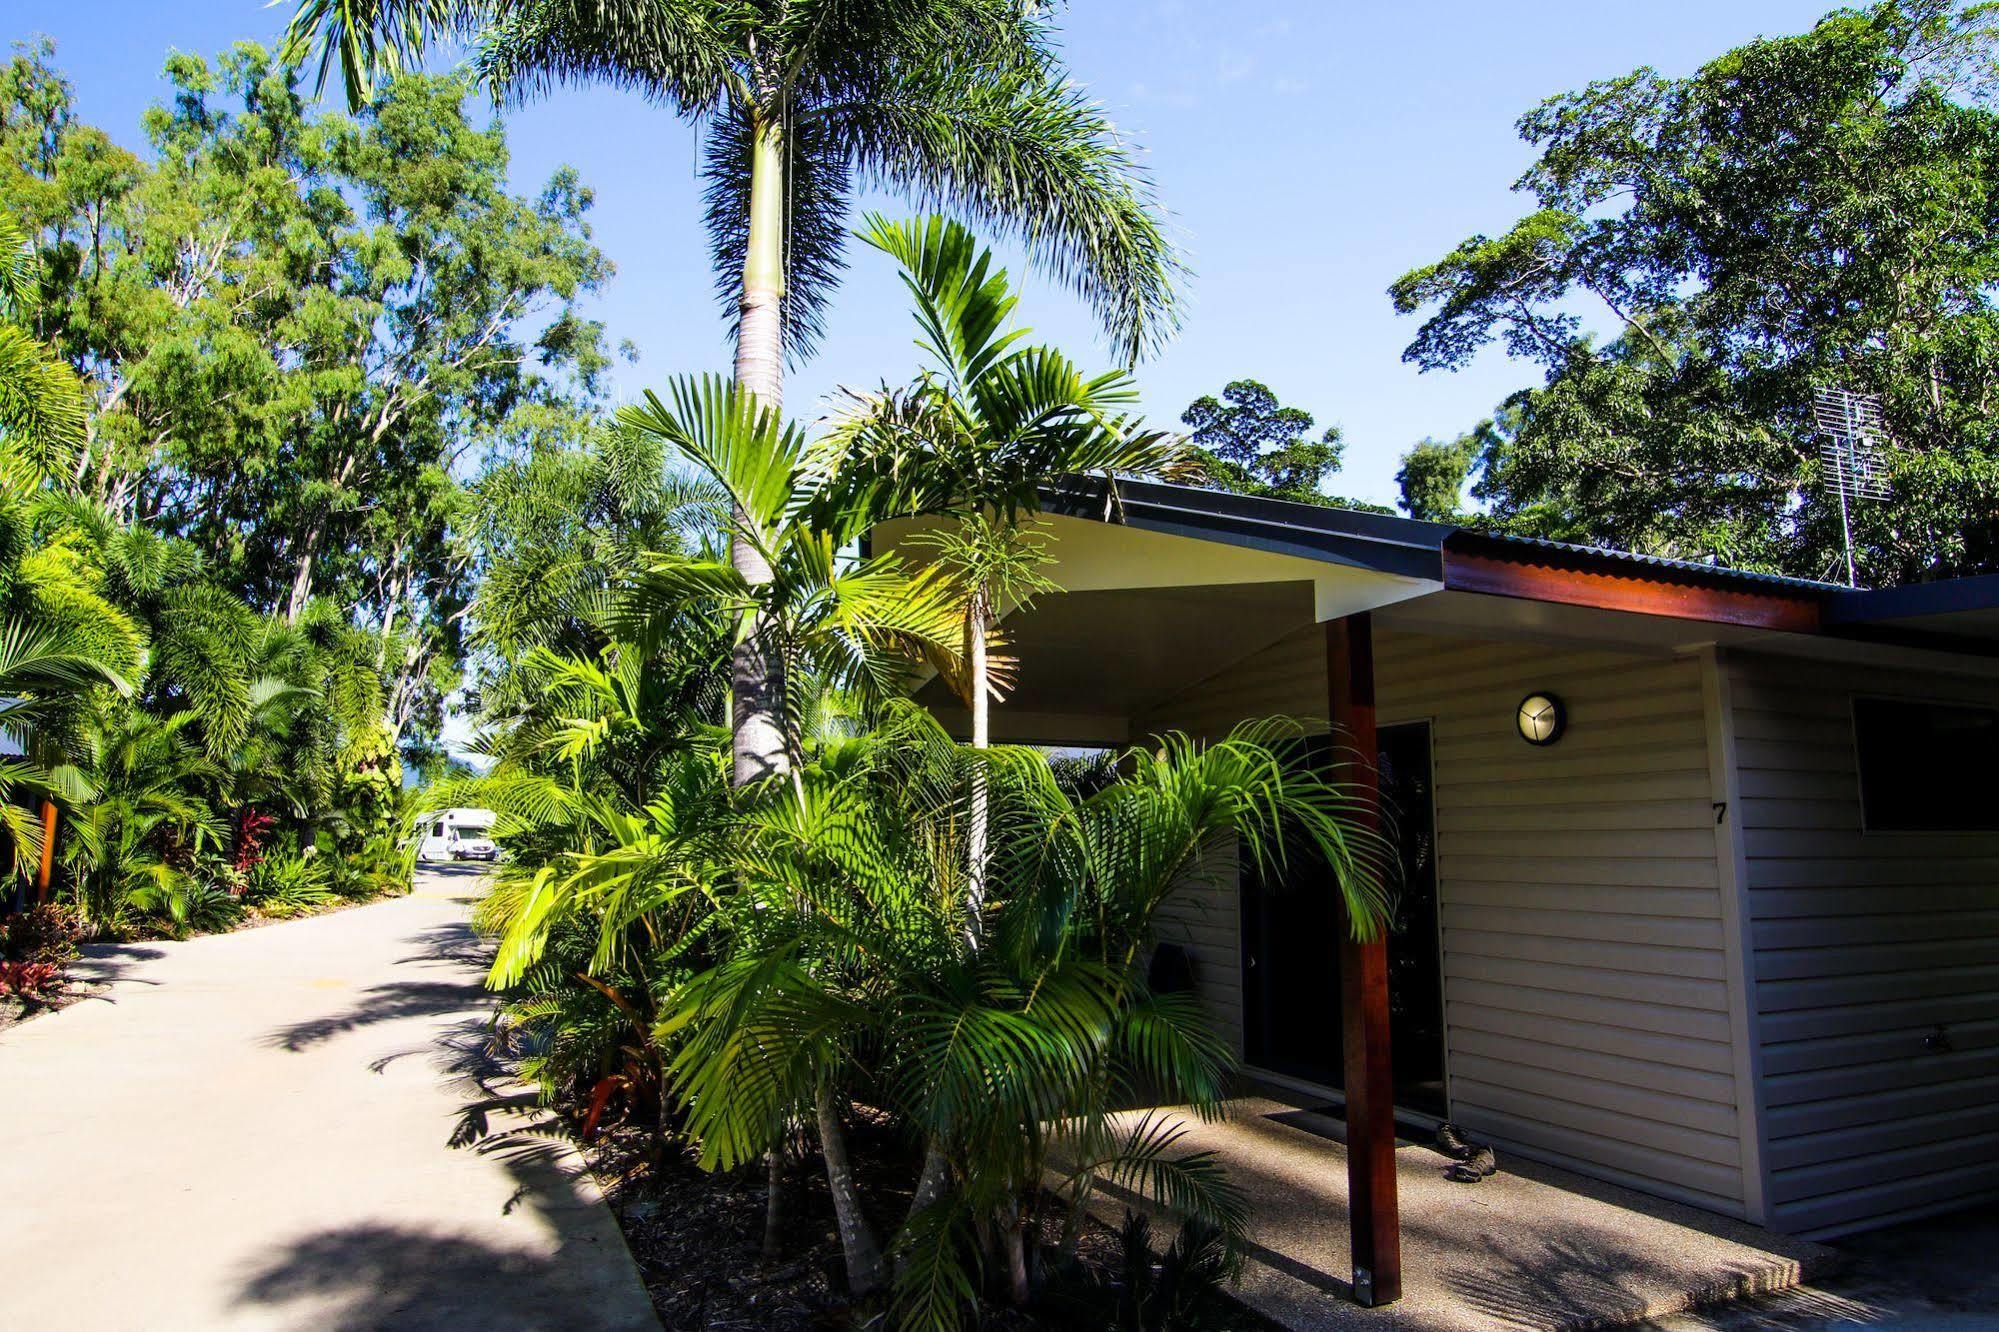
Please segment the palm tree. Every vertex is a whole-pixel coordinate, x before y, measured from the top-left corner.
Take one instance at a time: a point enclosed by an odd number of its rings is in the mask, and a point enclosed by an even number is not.
[[[994,862],[979,947],[970,942],[962,840],[965,754],[914,706],[903,705],[881,733],[823,747],[724,842],[738,867],[716,909],[732,936],[726,957],[682,988],[667,1022],[683,1038],[673,1082],[706,1162],[724,1167],[755,1158],[779,1129],[782,1107],[807,1098],[825,1125],[854,1088],[937,1143],[957,1187],[919,1203],[897,1238],[896,1299],[904,1326],[951,1326],[972,1293],[967,1251],[983,1237],[1003,1263],[1011,1296],[1024,1301],[1033,1200],[1054,1168],[1070,1235],[1099,1180],[1141,1189],[1239,1238],[1242,1206],[1210,1158],[1176,1151],[1177,1130],[1160,1116],[1117,1114],[1146,1093],[1219,1114],[1233,1060],[1191,996],[1151,992],[1144,957],[1162,904],[1197,883],[1204,858],[1237,842],[1248,859],[1269,864],[1310,845],[1324,856],[1360,930],[1377,931],[1383,918],[1380,844],[1353,815],[1357,794],[1330,782],[1311,763],[1293,727],[1264,723],[1205,747],[1174,736],[1127,758],[1127,777],[1084,799],[1065,793],[1036,751],[992,750],[994,823],[1008,833]],[[887,1277],[845,1160],[835,1208],[857,1290]]]
[[[175,866],[173,852],[226,845],[227,826],[195,792],[214,783],[217,770],[182,733],[196,720],[188,711],[161,720],[134,708],[121,710],[91,728],[86,766],[93,786],[90,800],[79,810],[66,856],[77,874],[78,905],[98,921],[114,920],[129,906],[166,915],[177,931],[187,924],[186,908],[201,888]]]
[[[918,344],[933,360],[907,389],[858,395],[836,430],[844,448],[841,504],[885,517],[936,513],[958,519],[957,526],[918,534],[914,542],[935,548],[939,564],[963,587],[964,673],[951,680],[971,715],[973,749],[989,746],[995,682],[989,638],[999,616],[1056,587],[1042,571],[1048,563],[1041,539],[1020,520],[1041,507],[1040,486],[1057,477],[1093,472],[1107,477],[1187,477],[1199,472],[1199,454],[1177,436],[1144,429],[1130,412],[1139,395],[1129,373],[1117,370],[1086,377],[1062,352],[1023,344],[1030,330],[1012,325],[1015,297],[1002,270],[966,227],[941,217],[900,223],[871,215],[861,238],[897,262],[915,304]],[[970,819],[971,890],[975,901],[984,888],[986,851],[985,778],[974,770]]]
[[[641,643],[650,641],[651,624],[694,603],[716,607],[729,619],[736,644],[754,636],[764,640],[767,681],[792,704],[783,710],[777,761],[733,746],[733,779],[740,786],[787,770],[800,745],[801,702],[810,694],[851,689],[874,703],[895,696],[923,658],[953,660],[954,623],[946,580],[936,571],[907,572],[894,557],[849,561],[840,553],[865,527],[865,511],[831,505],[840,458],[838,439],[812,440],[735,383],[711,376],[677,380],[669,387],[670,405],[654,393],[619,411],[620,426],[658,440],[729,497],[731,549],[748,548],[768,576],[755,580],[744,575],[738,561],[707,552],[655,551],[626,599],[618,629]],[[738,687],[743,663],[732,660]],[[730,719],[740,736],[741,716]]]
[[[34,295],[34,265],[24,232],[13,217],[0,211],[0,438],[10,455],[27,463],[39,475],[57,475],[82,442],[86,402],[82,387],[68,365],[16,321],[31,305]]]
[[[477,75],[503,99],[520,100],[566,82],[602,81],[639,92],[706,130],[707,215],[720,295],[736,337],[735,380],[769,409],[781,409],[785,356],[810,352],[843,263],[846,211],[856,190],[883,186],[944,203],[1025,244],[1032,256],[1091,302],[1119,355],[1131,360],[1155,348],[1178,326],[1176,286],[1182,267],[1134,154],[1101,111],[1068,83],[1043,6],[1017,0],[299,0],[286,40],[286,58],[301,61],[317,49],[322,88],[337,63],[354,106],[440,40],[471,40]],[[762,633],[752,633],[735,649],[733,739],[741,780],[785,764],[782,686]],[[738,538],[730,550],[736,571],[753,586],[773,576],[752,544]]]
[[[57,794],[77,794],[84,790],[63,752],[72,745],[77,701],[100,686],[127,695],[131,687],[115,670],[95,656],[64,649],[49,633],[38,633],[22,622],[11,618],[0,623],[0,734],[10,740],[16,756],[0,756],[0,831],[12,845],[14,871],[24,878],[37,871],[46,893],[48,858],[52,853]],[[22,802],[29,795],[40,799],[41,819],[29,819]]]

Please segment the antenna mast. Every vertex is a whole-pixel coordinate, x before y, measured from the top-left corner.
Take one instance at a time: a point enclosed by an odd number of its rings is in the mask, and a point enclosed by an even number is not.
[[[1814,394],[1814,415],[1821,437],[1822,484],[1839,497],[1845,566],[1848,586],[1857,586],[1851,525],[1851,508],[1862,501],[1885,501],[1889,488],[1886,466],[1882,455],[1887,436],[1879,398],[1840,388],[1821,388]]]

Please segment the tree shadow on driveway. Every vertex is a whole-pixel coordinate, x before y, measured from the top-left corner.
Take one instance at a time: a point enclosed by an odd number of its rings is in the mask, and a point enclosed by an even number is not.
[[[341,1328],[348,1332],[411,1332],[415,1330],[476,1328],[645,1327],[645,1323],[609,1316],[560,1248],[552,1255],[497,1245],[463,1236],[389,1224],[371,1224],[329,1229],[281,1247],[241,1285],[236,1304],[271,1311],[291,1307],[312,1325]]]
[[[304,1326],[338,1327],[345,1332],[462,1329],[657,1329],[657,1319],[616,1224],[566,1141],[503,1134],[463,1145],[498,1164],[515,1186],[499,1212],[507,1228],[517,1227],[524,1243],[511,1245],[487,1235],[379,1220],[332,1227],[272,1245],[244,1276],[232,1299],[237,1306]],[[467,1216],[468,1230],[493,1230],[493,1216]]]
[[[473,1012],[491,999],[480,984],[463,982],[399,981],[373,985],[361,991],[362,999],[346,1011],[285,1025],[268,1034],[266,1044],[296,1053],[351,1032],[400,1020]]]

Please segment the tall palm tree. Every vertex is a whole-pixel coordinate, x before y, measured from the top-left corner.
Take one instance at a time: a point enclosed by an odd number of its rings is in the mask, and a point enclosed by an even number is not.
[[[940,217],[900,223],[872,214],[861,238],[896,261],[912,296],[921,347],[931,360],[910,387],[854,397],[835,433],[843,449],[836,505],[885,517],[938,513],[958,519],[956,527],[920,535],[963,589],[963,672],[951,681],[968,708],[973,748],[988,748],[995,679],[989,637],[1000,615],[1057,586],[1041,572],[1048,562],[1042,541],[1021,520],[1040,508],[1040,485],[1064,475],[1183,478],[1199,473],[1199,454],[1178,436],[1145,429],[1133,412],[1138,393],[1130,373],[1118,369],[1088,377],[1057,349],[1024,343],[1031,331],[1012,321],[1017,301],[1006,275],[967,227]],[[984,777],[974,770],[970,819],[970,891],[982,893],[987,840]]]
[[[736,334],[736,382],[771,409],[781,408],[785,356],[810,352],[841,269],[846,210],[856,189],[884,187],[944,203],[1025,244],[1031,255],[1091,303],[1121,356],[1135,360],[1177,328],[1176,286],[1182,267],[1133,151],[1102,113],[1066,80],[1045,6],[1025,0],[299,0],[285,45],[288,58],[301,61],[317,50],[322,88],[337,64],[353,105],[440,41],[469,40],[477,75],[502,99],[518,101],[562,83],[600,81],[637,91],[706,131],[707,214],[720,294]],[[762,633],[738,643],[732,670],[734,748],[739,779],[784,768],[782,689]],[[738,539],[730,552],[737,571],[752,585],[772,577],[752,543]]]

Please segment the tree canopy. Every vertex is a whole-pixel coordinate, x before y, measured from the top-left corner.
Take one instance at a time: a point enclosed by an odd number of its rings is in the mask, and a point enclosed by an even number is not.
[[[241,43],[213,62],[177,53],[165,65],[174,95],[145,116],[146,155],[129,151],[76,117],[70,90],[45,45],[20,52],[0,77],[0,197],[31,231],[40,297],[34,325],[89,387],[92,409],[65,483],[124,521],[187,542],[215,581],[256,608],[299,620],[314,597],[334,600],[381,634],[393,728],[441,721],[434,665],[455,665],[470,568],[455,531],[463,478],[522,411],[591,402],[607,362],[600,328],[575,308],[612,270],[589,240],[589,191],[567,170],[525,198],[507,189],[508,152],[501,128],[475,122],[463,82],[414,76],[392,83],[359,118],[319,113],[261,47]]]
[[[1819,389],[1842,389],[1880,399],[1892,498],[1853,513],[1860,581],[1888,583],[1982,570],[1999,560],[1999,428],[1991,409],[1999,379],[1994,297],[1999,255],[1999,117],[1993,112],[1995,29],[1990,6],[1946,0],[1888,0],[1863,10],[1838,10],[1804,34],[1753,41],[1678,79],[1645,68],[1546,100],[1518,123],[1540,155],[1516,185],[1534,207],[1503,236],[1473,235],[1440,260],[1408,272],[1390,288],[1397,310],[1426,316],[1404,357],[1426,370],[1459,368],[1492,342],[1546,368],[1546,383],[1510,399],[1504,420],[1481,431],[1475,488],[1495,524],[1649,552],[1822,578],[1843,567],[1839,504],[1823,485],[1812,405]],[[1591,336],[1590,309],[1612,321],[1608,338]]]
[[[1208,394],[1191,403],[1180,418],[1189,429],[1189,441],[1206,455],[1210,483],[1234,492],[1320,505],[1388,513],[1381,505],[1327,494],[1323,487],[1343,464],[1345,445],[1339,426],[1327,426],[1316,440],[1310,438],[1316,418],[1302,409],[1282,405],[1273,390],[1253,379],[1239,379],[1226,384],[1219,398]]]

